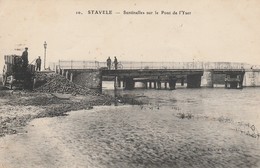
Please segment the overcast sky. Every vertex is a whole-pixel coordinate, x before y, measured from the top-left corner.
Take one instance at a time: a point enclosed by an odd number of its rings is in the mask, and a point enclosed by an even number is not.
[[[260,14],[260,1],[256,0],[170,0],[162,0],[158,1],[152,0],[125,1],[119,0],[58,0],[54,1],[50,0],[0,0],[0,54],[2,58],[0,63],[3,64],[3,55],[12,54],[17,54],[21,55],[24,47],[29,47],[29,60],[31,61],[39,56],[43,57],[44,53],[43,42],[47,41],[47,62],[54,62],[60,60],[90,60],[105,61],[108,56],[117,56],[120,61],[191,61],[194,59],[200,61],[222,61],[245,62],[253,64],[260,64],[260,26],[259,22]],[[88,10],[112,10],[113,15],[93,15],[87,14]],[[146,15],[123,14],[123,10],[128,11],[159,12],[159,14]],[[162,15],[161,11],[178,12],[182,10],[192,13],[189,15]],[[83,15],[76,15],[77,11],[83,12]],[[22,49],[19,51],[14,49]]]

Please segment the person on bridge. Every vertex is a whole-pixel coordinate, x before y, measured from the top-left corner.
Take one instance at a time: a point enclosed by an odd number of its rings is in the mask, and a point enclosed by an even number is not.
[[[36,71],[39,70],[37,71],[41,71],[41,60],[40,55],[36,60]]]
[[[21,57],[22,59],[24,69],[25,68],[28,66],[28,50],[27,52],[28,48],[26,47],[24,52],[23,52]]]
[[[114,60],[114,64],[115,70],[117,70],[118,62],[117,58],[116,57],[115,55]]]
[[[111,60],[109,56],[107,60],[107,65],[109,71],[111,68]]]

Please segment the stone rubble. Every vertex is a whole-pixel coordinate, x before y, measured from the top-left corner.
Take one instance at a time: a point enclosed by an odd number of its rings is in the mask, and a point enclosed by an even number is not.
[[[76,95],[94,95],[98,96],[100,94],[95,91],[83,86],[78,85],[72,82],[71,82],[63,76],[53,73],[49,74],[36,73],[36,80],[43,85],[37,87],[37,84],[35,90],[36,92],[47,93],[60,93]]]

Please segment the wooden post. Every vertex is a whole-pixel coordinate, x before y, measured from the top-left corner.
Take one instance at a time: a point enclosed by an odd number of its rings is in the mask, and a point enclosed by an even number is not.
[[[181,80],[181,86],[184,86],[184,77],[182,77]]]
[[[127,86],[126,85],[126,82],[124,78],[123,80],[123,87]]]
[[[73,82],[73,73],[71,73],[70,76],[70,81]]]
[[[161,89],[161,83],[160,79],[157,83],[158,90],[159,89]]]
[[[99,92],[102,93],[102,78],[103,80],[102,75],[102,71],[99,71],[99,82],[98,86],[99,88]]]
[[[69,79],[68,74],[69,76],[69,72],[67,70],[65,75],[66,79]]]
[[[116,107],[118,105],[117,98],[117,78],[119,77],[115,76],[114,81],[114,102]]]

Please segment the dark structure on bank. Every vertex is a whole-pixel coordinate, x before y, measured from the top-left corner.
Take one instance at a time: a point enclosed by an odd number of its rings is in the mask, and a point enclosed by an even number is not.
[[[35,82],[35,66],[31,64],[28,64],[28,55],[24,55],[25,51],[22,56],[14,55],[5,55],[4,58],[4,65],[2,73],[2,80],[3,86],[9,87],[11,90],[13,86],[18,87],[20,87],[24,89],[33,89]]]

